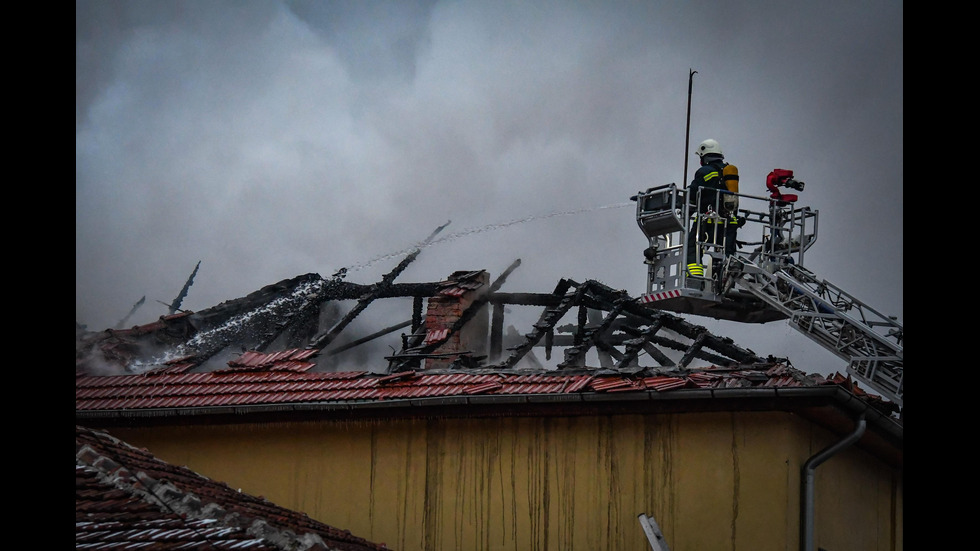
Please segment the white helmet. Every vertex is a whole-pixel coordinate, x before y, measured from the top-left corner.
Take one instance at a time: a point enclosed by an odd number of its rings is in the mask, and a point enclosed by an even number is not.
[[[696,153],[700,158],[707,154],[716,154],[720,156],[723,156],[722,150],[719,143],[713,139],[706,139],[697,147]]]

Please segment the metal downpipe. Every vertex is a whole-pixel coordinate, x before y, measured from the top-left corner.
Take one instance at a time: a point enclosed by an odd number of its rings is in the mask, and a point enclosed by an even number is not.
[[[814,547],[815,469],[821,464],[830,458],[858,441],[865,431],[867,423],[863,411],[857,419],[855,428],[853,432],[838,442],[829,446],[808,459],[802,468],[803,488],[802,494],[801,529],[801,551],[813,551]]]

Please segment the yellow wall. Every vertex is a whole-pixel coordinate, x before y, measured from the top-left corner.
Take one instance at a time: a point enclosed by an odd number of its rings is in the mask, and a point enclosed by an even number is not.
[[[801,467],[808,458],[836,440],[828,433],[791,414],[738,412],[580,417],[453,419],[319,422],[110,430],[111,434],[167,460],[330,524],[397,550],[649,550],[638,516],[645,512],[658,522],[672,551],[715,550],[799,550]],[[816,472],[816,546],[833,551],[900,551],[902,547],[902,477],[854,446],[821,465]]]

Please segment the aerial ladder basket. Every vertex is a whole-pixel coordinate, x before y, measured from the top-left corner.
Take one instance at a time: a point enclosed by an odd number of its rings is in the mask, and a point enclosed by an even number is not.
[[[644,252],[648,273],[646,293],[640,300],[662,310],[707,316],[713,318],[752,323],[764,323],[788,318],[786,314],[733,284],[726,274],[725,236],[729,221],[715,214],[709,239],[688,242],[688,232],[713,216],[711,212],[695,217],[689,205],[689,191],[677,188],[676,184],[668,184],[642,191],[632,198],[637,202],[637,223],[648,239],[648,246]],[[804,252],[816,241],[816,211],[797,209],[793,203],[778,204],[766,198],[742,194],[721,192],[714,212],[721,212],[722,194],[733,195],[739,198],[738,216],[746,222],[738,232],[739,246],[754,247],[751,252],[737,252],[745,261],[768,266],[772,269],[787,263],[802,264]],[[699,261],[706,267],[703,276],[689,275],[686,270],[688,250],[691,246],[697,247]],[[754,242],[742,241],[753,229],[758,233]],[[754,200],[761,208],[751,209]]]
[[[741,221],[734,254],[725,255],[725,233],[730,217],[711,216],[722,211],[720,203],[706,213],[693,213],[691,205],[701,204],[700,198],[670,183],[635,194],[637,223],[649,242],[643,257],[647,268],[647,291],[637,301],[655,309],[747,323],[763,323],[782,320],[847,362],[847,372],[902,407],[903,395],[903,326],[896,319],[883,315],[827,281],[818,278],[804,266],[805,253],[817,239],[818,212],[807,207],[796,207],[797,195],[782,194],[778,188],[786,186],[802,191],[803,183],[792,180],[792,171],[775,169],[766,182],[771,194],[769,198],[722,191],[718,193],[718,204],[725,195],[737,196],[737,219]],[[694,256],[705,268],[703,276],[687,274],[688,247],[696,247]],[[701,223],[710,219],[713,233],[704,241]],[[698,238],[688,240],[692,228]]]

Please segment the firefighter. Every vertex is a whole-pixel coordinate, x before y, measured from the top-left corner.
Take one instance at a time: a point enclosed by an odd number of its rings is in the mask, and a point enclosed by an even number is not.
[[[726,194],[719,194],[719,190],[737,191],[738,176],[736,167],[725,162],[720,144],[715,139],[705,139],[697,148],[695,153],[700,159],[700,167],[696,172],[689,188],[688,197],[695,214],[688,237],[687,270],[689,276],[705,277],[705,266],[701,264],[701,251],[697,245],[697,241],[721,244],[724,239],[726,257],[735,253],[737,228],[745,222],[737,216],[737,196]]]

